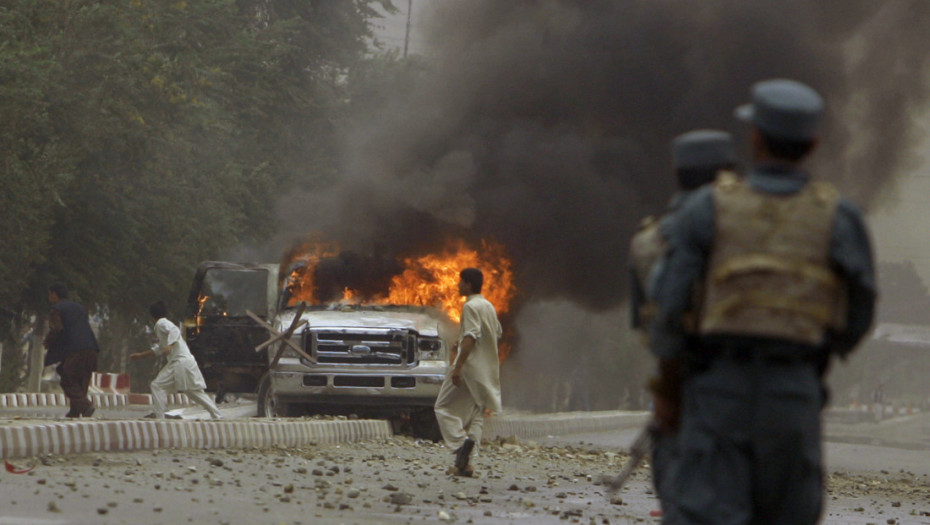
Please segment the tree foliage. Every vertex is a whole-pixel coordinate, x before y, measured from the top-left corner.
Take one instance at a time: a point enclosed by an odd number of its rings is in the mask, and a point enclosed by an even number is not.
[[[0,304],[11,311],[41,311],[46,307],[44,287],[59,279],[76,291],[77,300],[103,308],[127,330],[145,316],[146,304],[161,298],[178,312],[195,265],[236,245],[263,238],[274,230],[273,204],[278,194],[299,178],[307,185],[335,174],[333,128],[345,114],[348,71],[366,61],[371,35],[369,26],[376,4],[392,10],[387,0],[0,0],[0,117],[4,123],[0,131]]]

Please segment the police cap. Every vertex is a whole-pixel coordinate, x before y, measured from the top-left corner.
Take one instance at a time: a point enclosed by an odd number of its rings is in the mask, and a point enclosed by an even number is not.
[[[695,169],[719,169],[725,166],[735,164],[736,159],[734,142],[730,134],[722,131],[707,129],[689,131],[674,138],[672,144],[673,165],[676,170]]]
[[[752,89],[751,102],[737,108],[735,114],[738,119],[751,123],[766,134],[775,138],[794,141],[812,140],[816,134],[816,128],[823,109],[823,100],[817,92],[805,84],[796,81],[784,79],[773,79],[756,83]]]

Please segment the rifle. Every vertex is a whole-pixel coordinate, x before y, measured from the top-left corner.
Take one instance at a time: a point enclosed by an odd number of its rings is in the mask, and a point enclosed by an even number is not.
[[[630,446],[630,457],[624,465],[618,475],[611,480],[608,485],[608,489],[610,493],[615,493],[621,489],[631,476],[633,472],[642,462],[651,451],[653,447],[658,429],[654,421],[650,421],[640,432]]]

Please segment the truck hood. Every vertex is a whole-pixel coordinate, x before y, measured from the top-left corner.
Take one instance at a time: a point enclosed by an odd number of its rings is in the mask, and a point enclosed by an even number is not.
[[[335,329],[367,328],[382,329],[403,329],[414,330],[424,336],[439,336],[439,326],[440,322],[435,313],[400,311],[384,311],[364,309],[329,309],[325,310],[306,310],[300,318],[309,322],[309,327],[316,329],[322,328]],[[276,322],[278,329],[282,331],[287,329],[293,321],[296,310],[286,310],[278,315]],[[306,330],[306,325],[297,332]]]

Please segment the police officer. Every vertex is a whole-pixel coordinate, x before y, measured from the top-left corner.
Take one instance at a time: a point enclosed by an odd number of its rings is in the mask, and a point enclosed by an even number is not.
[[[693,130],[675,137],[672,142],[672,163],[679,191],[672,197],[666,215],[658,220],[650,216],[645,219],[631,241],[629,250],[631,263],[631,320],[633,328],[644,333],[655,314],[655,305],[648,298],[649,280],[664,252],[673,214],[694,190],[713,181],[722,170],[732,170],[736,162],[735,148],[731,135],[721,130]],[[674,428],[656,428],[653,450],[653,483],[664,510],[672,504],[671,492],[665,488],[673,475],[673,464],[676,456]],[[679,392],[664,391],[653,389],[653,407],[659,413],[677,408]],[[677,366],[677,361],[659,360],[659,368]],[[663,415],[655,420],[660,422],[677,419]],[[657,387],[662,385],[653,379],[649,386]],[[656,376],[673,374],[669,371]]]
[[[733,169],[736,163],[735,148],[731,135],[723,131],[704,129],[691,131],[675,137],[672,142],[672,162],[678,190],[671,199],[666,214],[659,219],[651,216],[644,218],[631,241],[629,249],[631,264],[631,324],[634,329],[644,331],[655,314],[653,304],[646,298],[650,279],[665,250],[665,238],[670,230],[670,222],[674,213],[694,190],[713,181],[720,171]]]
[[[751,125],[752,167],[745,180],[722,176],[714,185],[697,191],[682,207],[672,223],[666,258],[653,283],[658,316],[650,329],[651,350],[660,358],[682,363],[683,374],[659,377],[659,383],[682,385],[676,476],[671,480],[676,506],[665,514],[664,523],[813,524],[819,519],[823,499],[820,412],[826,398],[822,380],[831,355],[846,356],[867,332],[873,319],[876,291],[870,243],[860,211],[827,183],[813,182],[800,164],[818,144],[816,131],[824,101],[813,89],[794,80],[774,79],[754,84],[750,103],[737,109],[736,116]],[[694,338],[689,337],[685,313],[694,312]]]

